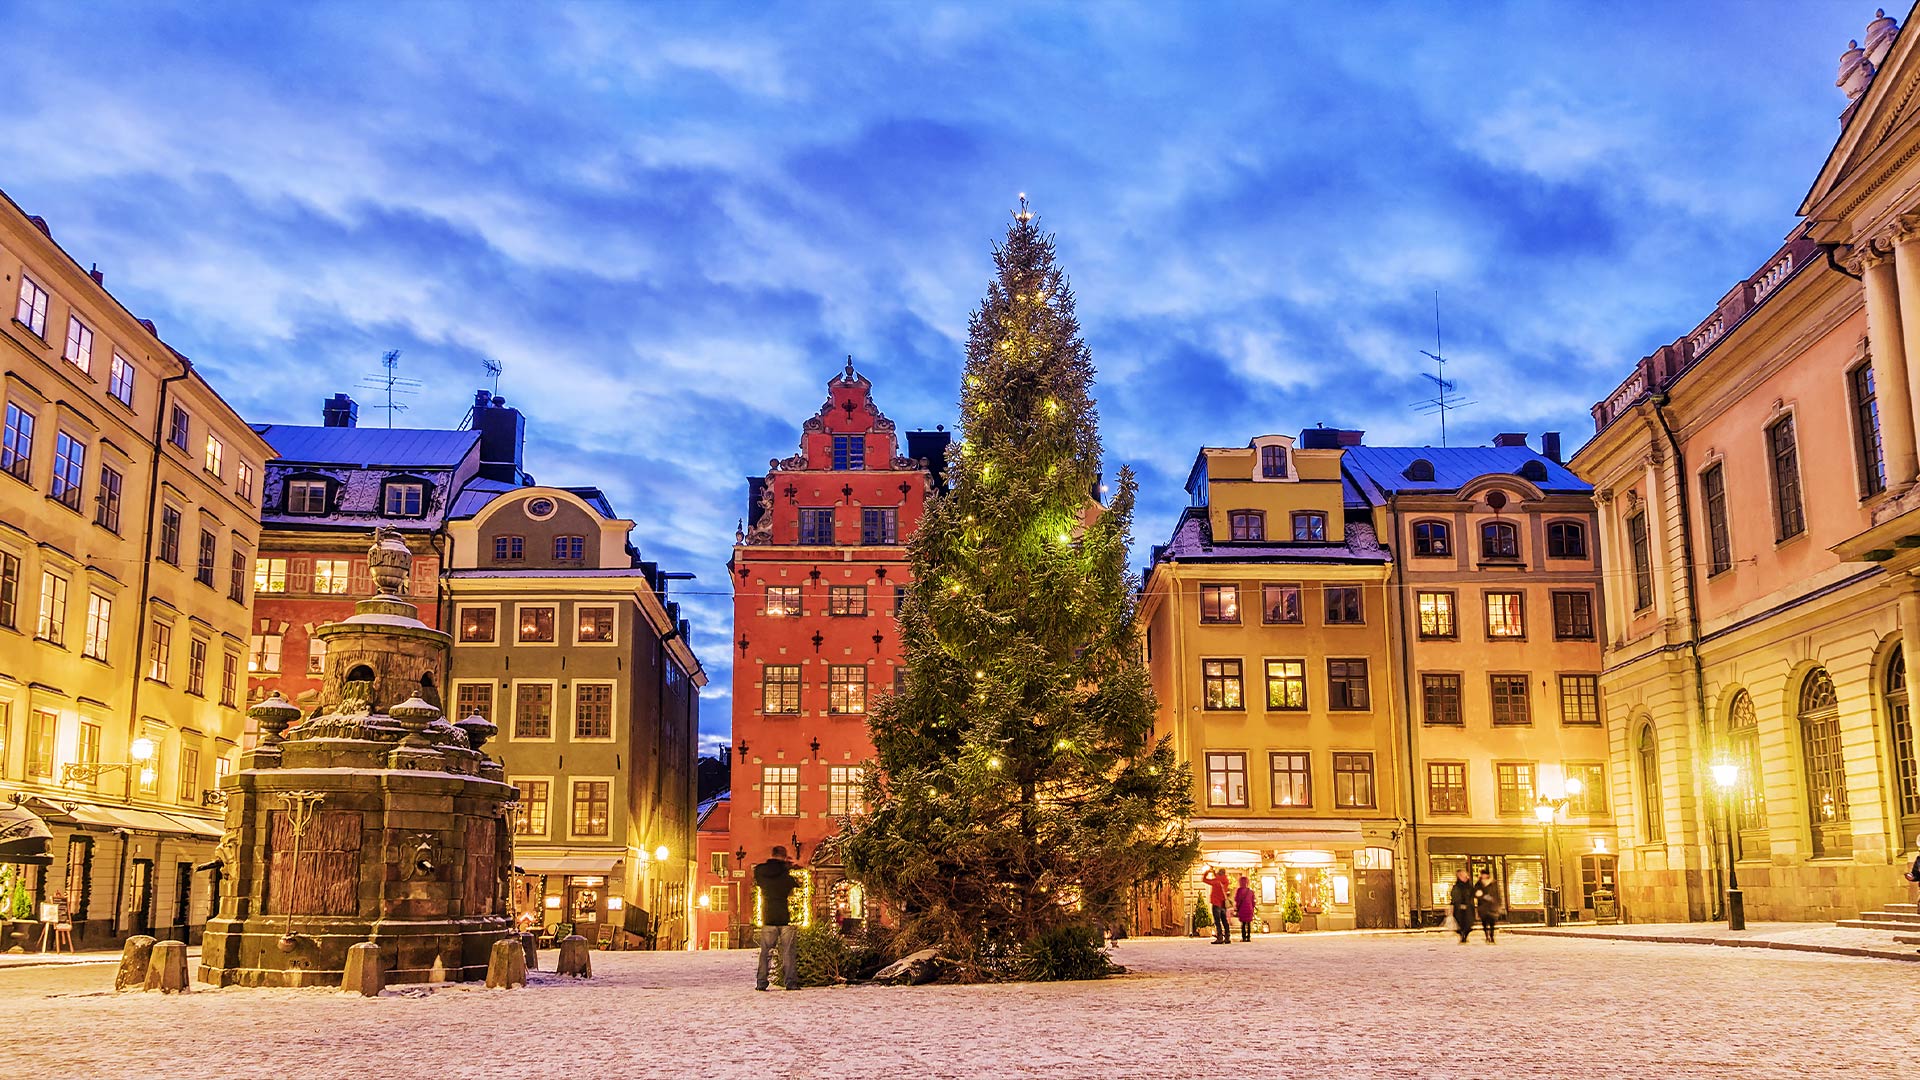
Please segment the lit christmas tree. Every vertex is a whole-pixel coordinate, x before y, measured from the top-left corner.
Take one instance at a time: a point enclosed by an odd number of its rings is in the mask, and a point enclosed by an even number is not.
[[[996,274],[972,319],[961,400],[961,442],[948,466],[952,492],[933,503],[911,544],[914,580],[900,618],[907,673],[903,689],[879,702],[869,720],[881,770],[873,783],[871,811],[841,842],[849,870],[901,916],[909,933],[984,975],[1043,931],[1074,924],[1121,925],[1132,887],[1186,870],[1197,847],[1183,825],[1192,808],[1188,781],[1167,740],[1153,741],[1154,704],[1135,626],[1136,581],[1126,572],[1135,479],[1123,468],[1109,503],[1097,503],[1101,456],[1090,353],[1079,335],[1071,290],[1023,197],[1005,242],[994,250]]]

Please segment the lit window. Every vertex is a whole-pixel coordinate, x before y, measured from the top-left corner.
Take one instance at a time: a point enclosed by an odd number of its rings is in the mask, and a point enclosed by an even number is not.
[[[491,607],[467,607],[460,609],[460,642],[465,643],[490,643],[495,642],[497,610]]]
[[[32,280],[22,274],[15,319],[38,337],[45,338],[49,294]]]
[[[518,623],[517,641],[524,643],[550,643],[555,641],[555,621],[556,609],[551,606],[530,606],[520,608],[517,615]]]
[[[861,665],[829,665],[829,714],[859,714],[865,712],[867,683],[865,666]]]
[[[577,640],[581,643],[592,643],[601,644],[614,642],[615,636],[615,608],[607,606],[582,606],[576,608]]]
[[[1532,815],[1536,801],[1534,771],[1534,764],[1527,762],[1496,762],[1497,813],[1502,816]]]
[[[766,665],[762,670],[763,712],[772,715],[798,714],[800,710],[801,690],[801,668],[797,665]]]
[[[1267,708],[1271,710],[1288,711],[1306,710],[1306,689],[1305,662],[1301,660],[1267,660],[1265,664],[1267,685]]]
[[[6,407],[4,433],[0,438],[0,469],[25,482],[31,482],[31,461],[35,416],[10,402]]]
[[[857,766],[832,766],[829,770],[828,801],[828,812],[831,817],[842,817],[857,815],[865,812],[864,793],[865,770]]]
[[[1237,659],[1203,660],[1203,698],[1205,708],[1211,710],[1239,710],[1244,708],[1242,669],[1241,661]]]
[[[72,363],[83,372],[90,372],[94,333],[75,316],[70,314],[65,345],[63,352],[63,358]]]
[[[281,658],[283,642],[283,635],[256,635],[251,638],[248,671],[258,673],[277,673],[281,671]]]
[[[110,365],[109,394],[124,405],[131,407],[133,399],[135,378],[135,368],[116,351]]]
[[[1464,814],[1468,812],[1466,777],[1466,765],[1462,762],[1429,762],[1427,766],[1429,811],[1435,814]]]
[[[1297,584],[1264,584],[1262,588],[1263,621],[1268,624],[1298,624],[1303,622],[1303,612],[1301,600],[1301,586]]]
[[[41,600],[36,637],[55,645],[63,645],[67,613],[68,579],[50,571],[44,571],[42,577]]]
[[[287,582],[288,562],[286,558],[265,557],[257,559],[255,565],[255,593],[286,593],[288,588]]]
[[[1284,752],[1270,754],[1271,782],[1271,799],[1273,807],[1292,809],[1312,807],[1312,791],[1310,757],[1307,753]]]
[[[210,433],[206,440],[204,466],[206,472],[217,478],[224,477],[224,445],[218,437]]]
[[[90,594],[83,656],[105,662],[108,658],[109,636],[112,604],[110,599],[97,593]]]
[[[170,671],[172,624],[155,619],[151,624],[147,665],[147,677],[152,680],[164,683],[169,681]]]
[[[866,612],[866,601],[867,591],[865,586],[837,586],[829,587],[829,602],[828,615],[833,616],[863,616]]]
[[[1205,623],[1238,623],[1239,619],[1237,596],[1238,590],[1236,585],[1200,585],[1200,622]]]
[[[1340,808],[1366,809],[1375,807],[1374,758],[1371,753],[1333,753],[1334,806]]]
[[[551,728],[554,687],[547,683],[527,683],[516,686],[513,725],[513,738],[544,740],[553,737]]]
[[[1247,786],[1246,755],[1241,752],[1210,752],[1206,754],[1208,786],[1208,806],[1236,808],[1247,806]]]
[[[761,786],[763,816],[777,816],[790,817],[798,815],[798,803],[799,787],[797,766],[763,766]]]
[[[1523,594],[1518,592],[1489,592],[1485,594],[1486,618],[1486,634],[1491,639],[1524,638]]]
[[[601,837],[610,835],[610,782],[574,780],[572,784],[572,816],[571,835],[582,837]]]
[[[250,465],[243,463],[237,467],[236,491],[240,498],[251,502],[255,494],[253,469]]]
[[[1417,599],[1419,634],[1422,638],[1452,638],[1458,635],[1455,613],[1455,594],[1448,592],[1418,592]]]
[[[515,833],[522,836],[543,837],[547,834],[550,797],[550,781],[540,780],[515,780],[519,795],[520,808],[515,825]]]
[[[1597,675],[1561,674],[1559,680],[1562,720],[1563,724],[1578,726],[1599,726],[1601,722]]]
[[[312,588],[313,593],[344,595],[350,591],[350,560],[317,558],[313,561]]]
[[[801,589],[797,586],[768,586],[766,596],[766,614],[777,616],[797,616],[802,613],[801,600]]]

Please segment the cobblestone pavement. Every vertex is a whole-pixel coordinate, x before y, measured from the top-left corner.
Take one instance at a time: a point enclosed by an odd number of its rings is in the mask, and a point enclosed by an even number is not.
[[[594,953],[596,978],[584,984],[541,973],[529,989],[495,992],[469,986],[398,989],[372,1000],[321,990],[202,989],[187,995],[111,994],[111,963],[0,970],[0,1076],[141,1077],[170,1073],[240,1077],[646,1077],[1339,1077],[1350,1076],[1891,1077],[1905,1073],[1920,1039],[1914,964],[1777,951],[1517,936],[1489,945],[1428,935],[1281,935],[1220,947],[1197,940],[1129,940],[1116,954],[1135,974],[1092,984],[828,989],[789,994],[751,990],[752,952]]]

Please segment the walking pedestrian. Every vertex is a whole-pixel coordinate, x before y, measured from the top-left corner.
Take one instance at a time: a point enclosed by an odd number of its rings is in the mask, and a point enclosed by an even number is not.
[[[1247,876],[1243,874],[1238,877],[1239,884],[1234,896],[1237,917],[1240,924],[1242,942],[1250,942],[1251,924],[1255,914],[1256,907],[1254,894],[1249,885]]]
[[[1465,868],[1456,871],[1456,879],[1451,887],[1449,895],[1453,928],[1458,935],[1461,944],[1466,944],[1477,920],[1474,882]]]
[[[1504,914],[1501,894],[1490,873],[1483,871],[1479,876],[1474,893],[1477,912],[1487,943],[1495,943],[1495,923],[1497,918]]]
[[[798,886],[783,845],[775,845],[770,858],[754,867],[754,881],[761,894],[762,913],[759,934],[759,955],[756,976],[756,991],[769,990],[770,961],[777,946],[779,951],[780,969],[784,989],[791,991],[800,989],[796,961],[797,931],[791,924],[789,906],[791,895]]]
[[[1202,881],[1210,886],[1210,902],[1211,916],[1214,926],[1214,936],[1211,943],[1218,944],[1231,943],[1231,938],[1227,910],[1227,892],[1228,876],[1216,867],[1209,867],[1203,874]]]

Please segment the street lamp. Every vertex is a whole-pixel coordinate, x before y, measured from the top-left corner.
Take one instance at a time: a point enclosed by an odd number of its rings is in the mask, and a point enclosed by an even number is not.
[[[157,777],[153,764],[156,752],[155,744],[148,737],[134,739],[129,746],[130,761],[115,763],[84,762],[63,765],[60,782],[64,785],[95,783],[106,772],[123,769],[131,774],[137,773],[143,785],[151,784]]]
[[[1563,796],[1551,799],[1543,794],[1536,801],[1534,814],[1543,827],[1544,857],[1543,895],[1546,901],[1545,922],[1550,928],[1561,924],[1561,906],[1558,892],[1553,885],[1553,864],[1555,860],[1554,827],[1556,816],[1579,797],[1584,789],[1583,783],[1576,777],[1570,777],[1565,780]]]
[[[1721,762],[1713,765],[1711,769],[1716,785],[1722,790],[1723,827],[1726,837],[1728,880],[1726,903],[1729,930],[1743,930],[1745,926],[1743,894],[1738,885],[1733,832],[1732,802],[1739,777],[1739,766],[1730,762]]]

